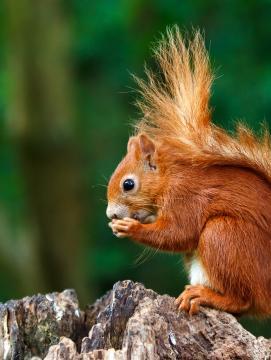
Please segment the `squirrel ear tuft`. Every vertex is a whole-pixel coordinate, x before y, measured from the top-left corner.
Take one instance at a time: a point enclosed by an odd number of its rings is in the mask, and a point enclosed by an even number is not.
[[[131,136],[133,137],[130,137],[127,145],[127,152],[135,151],[138,147],[138,140],[135,136]]]
[[[139,141],[142,154],[144,158],[144,159],[148,161],[148,164],[151,170],[155,170],[156,168],[156,166],[153,161],[153,156],[155,152],[155,145],[151,139],[146,135],[145,134],[141,134],[140,136],[139,134]]]
[[[155,150],[155,146],[151,139],[146,135],[142,134],[139,137],[140,147],[143,155],[147,156],[151,156],[154,154]]]

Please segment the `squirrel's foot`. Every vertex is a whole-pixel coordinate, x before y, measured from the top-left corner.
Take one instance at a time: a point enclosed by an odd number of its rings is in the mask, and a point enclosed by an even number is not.
[[[120,238],[128,237],[132,237],[133,235],[141,224],[140,222],[134,219],[130,218],[125,218],[123,219],[113,219],[109,224],[114,234],[115,235]]]
[[[175,304],[177,305],[179,310],[183,310],[189,313],[189,315],[193,315],[198,313],[200,309],[199,310],[200,305],[206,305],[208,304],[208,300],[206,298],[206,289],[204,286],[198,285],[187,285],[184,290],[179,297],[175,300]]]
[[[236,314],[240,314],[244,313],[248,311],[251,305],[250,299],[245,300],[232,295],[228,295],[219,293],[215,291],[210,288],[199,285],[187,285],[185,289],[181,295],[175,300],[175,304],[177,305],[179,310],[185,310],[191,315],[197,314],[200,310],[199,306],[208,306],[220,310],[225,311]]]

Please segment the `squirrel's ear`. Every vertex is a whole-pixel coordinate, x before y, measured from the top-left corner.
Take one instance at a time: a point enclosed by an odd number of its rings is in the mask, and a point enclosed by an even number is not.
[[[155,145],[153,142],[147,135],[141,134],[139,137],[139,141],[142,154],[144,158],[148,163],[149,166],[151,170],[155,170],[156,168],[156,166],[153,160],[153,158],[155,151]]]

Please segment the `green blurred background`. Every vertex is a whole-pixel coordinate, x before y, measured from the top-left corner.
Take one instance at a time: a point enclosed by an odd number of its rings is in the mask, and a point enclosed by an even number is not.
[[[217,76],[213,89],[212,103],[215,121],[228,129],[232,129],[235,119],[244,119],[255,130],[262,119],[271,122],[271,2],[266,0],[226,1],[197,0],[193,1],[161,0],[151,1],[129,0],[125,1],[101,0],[7,0],[0,3],[1,24],[0,41],[0,200],[0,302],[39,292],[58,291],[67,287],[74,287],[78,292],[82,305],[90,302],[112,287],[115,281],[129,278],[138,281],[159,292],[177,296],[186,281],[180,256],[156,253],[126,240],[121,240],[112,236],[105,217],[106,201],[106,185],[111,173],[125,152],[128,135],[132,132],[130,123],[139,116],[133,104],[136,98],[135,85],[130,74],[143,75],[144,62],[152,65],[150,48],[167,26],[178,24],[181,29],[204,28],[206,41]],[[246,327],[257,335],[271,336],[271,322],[242,321]]]

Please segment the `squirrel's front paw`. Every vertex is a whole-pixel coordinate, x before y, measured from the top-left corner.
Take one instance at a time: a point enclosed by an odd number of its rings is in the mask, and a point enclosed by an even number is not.
[[[138,229],[141,225],[142,224],[138,221],[134,219],[130,218],[125,218],[123,219],[113,219],[109,224],[114,234],[115,235],[120,238],[129,237],[133,237],[133,235]]]

